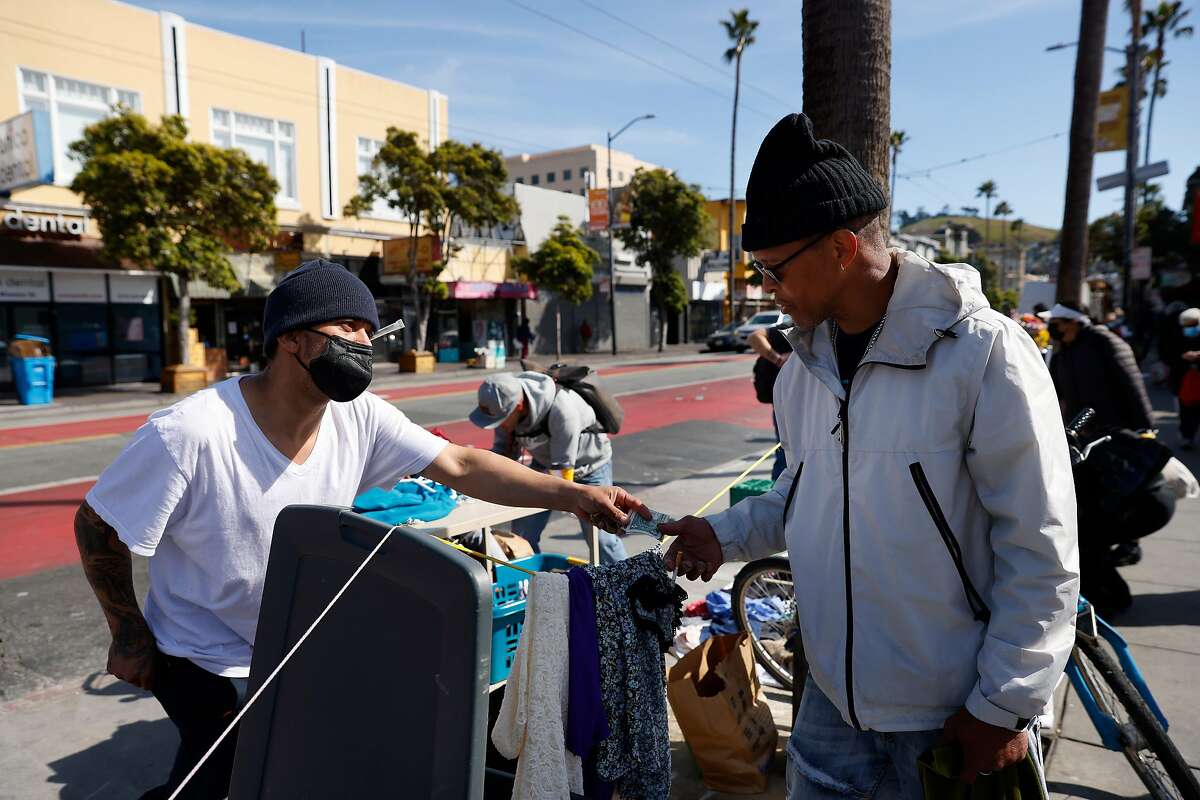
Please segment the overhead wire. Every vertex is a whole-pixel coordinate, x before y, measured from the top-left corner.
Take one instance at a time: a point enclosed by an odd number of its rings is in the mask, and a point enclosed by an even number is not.
[[[966,157],[925,168],[910,170],[904,173],[900,173],[896,176],[903,178],[912,176],[927,175],[931,172],[948,168],[1031,146],[1066,136],[1067,132],[1059,132],[1017,144]]]
[[[600,5],[589,0],[577,0],[582,4],[603,15],[645,36],[726,78],[730,77],[728,73],[710,62],[676,45],[670,41],[629,21],[617,15]],[[795,103],[784,99],[743,79],[741,85],[759,93],[768,98],[794,111]]]
[[[506,0],[511,4],[592,41],[655,69],[672,76],[701,90],[731,102],[732,97],[713,87],[698,81],[684,74],[600,37],[548,13],[517,0]],[[742,108],[773,120],[777,119],[777,115],[769,113],[742,102]]]

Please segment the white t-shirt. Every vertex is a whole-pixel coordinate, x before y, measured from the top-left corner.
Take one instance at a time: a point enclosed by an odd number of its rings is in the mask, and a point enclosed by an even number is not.
[[[132,552],[149,558],[150,588],[144,615],[162,653],[188,658],[210,672],[229,677],[248,676],[274,524],[281,509],[292,504],[350,506],[359,492],[424,470],[440,453],[447,443],[415,424],[393,406],[369,392],[348,403],[328,403],[314,448],[304,464],[293,463],[273,446],[253,420],[236,378],[221,382],[151,416],[86,496],[87,503],[112,527]]]

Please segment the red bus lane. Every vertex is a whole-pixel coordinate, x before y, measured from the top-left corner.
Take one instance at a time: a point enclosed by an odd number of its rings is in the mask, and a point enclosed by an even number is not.
[[[0,580],[11,578],[75,563],[78,559],[73,536],[74,512],[95,480],[86,479],[61,485],[0,493]],[[749,382],[744,376],[623,395],[620,400],[626,412],[621,437],[693,420],[721,422],[758,430],[771,430],[770,408],[755,402]],[[491,447],[492,433],[477,428],[464,419],[439,426],[442,433],[454,443],[478,447]],[[97,423],[109,424],[113,420],[101,420]],[[730,453],[731,458],[742,454]]]

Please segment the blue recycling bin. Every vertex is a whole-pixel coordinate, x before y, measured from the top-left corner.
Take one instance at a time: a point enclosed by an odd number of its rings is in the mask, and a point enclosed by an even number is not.
[[[48,404],[53,403],[53,383],[56,360],[51,356],[23,357],[12,356],[10,360],[11,371],[16,388],[19,401],[23,405]],[[49,340],[42,337],[20,334],[14,338],[37,341],[49,345]]]

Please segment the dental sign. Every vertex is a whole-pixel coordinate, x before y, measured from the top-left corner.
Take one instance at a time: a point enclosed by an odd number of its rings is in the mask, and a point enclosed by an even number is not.
[[[0,191],[8,191],[36,185],[53,183],[54,177],[52,144],[49,115],[46,111],[34,110],[0,122]]]

